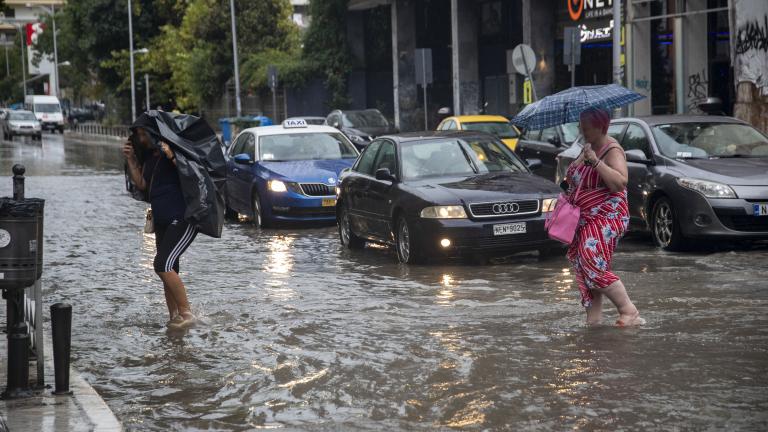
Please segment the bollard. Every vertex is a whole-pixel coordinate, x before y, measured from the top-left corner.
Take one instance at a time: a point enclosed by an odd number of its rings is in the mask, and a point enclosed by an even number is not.
[[[72,394],[69,389],[70,367],[71,329],[72,309],[70,304],[57,303],[50,306],[52,326],[52,335],[55,377],[55,395]]]
[[[29,351],[30,337],[28,333],[26,324],[23,319],[24,308],[23,301],[23,289],[14,289],[6,293],[7,297],[7,309],[9,326],[8,329],[8,366],[7,386],[4,397],[12,398],[22,396],[29,390]]]
[[[24,183],[25,179],[24,175],[25,171],[25,167],[20,164],[15,164],[12,169],[14,174],[13,179],[13,196],[14,200],[19,200],[19,201],[24,199]]]

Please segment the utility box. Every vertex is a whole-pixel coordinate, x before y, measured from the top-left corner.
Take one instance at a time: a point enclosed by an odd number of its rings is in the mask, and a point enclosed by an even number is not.
[[[44,200],[40,199],[30,199],[16,200],[9,198],[0,198],[0,289],[21,289],[34,284],[36,280],[40,278],[42,272],[43,246],[43,222]]]

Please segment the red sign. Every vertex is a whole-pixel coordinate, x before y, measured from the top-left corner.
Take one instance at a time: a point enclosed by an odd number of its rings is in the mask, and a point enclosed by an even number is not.
[[[29,46],[36,44],[40,34],[42,34],[44,27],[44,23],[27,23],[26,26],[26,45]]]

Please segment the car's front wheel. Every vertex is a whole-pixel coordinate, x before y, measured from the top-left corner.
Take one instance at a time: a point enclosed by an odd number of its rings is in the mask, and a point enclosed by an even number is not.
[[[408,223],[404,215],[400,215],[397,222],[395,238],[396,242],[396,249],[399,262],[406,264],[417,264],[423,262],[422,252],[420,249],[413,236],[414,232]]]
[[[252,212],[251,219],[253,224],[257,227],[267,227],[268,225],[267,221],[264,220],[261,200],[258,193],[254,191],[252,199]]]
[[[675,251],[683,249],[685,241],[685,239],[681,232],[679,220],[672,202],[667,197],[662,197],[653,205],[651,229],[652,235],[655,245],[666,250]]]
[[[363,247],[366,241],[355,235],[351,228],[351,224],[348,207],[342,203],[340,203],[341,206],[339,211],[338,226],[340,239],[343,246],[349,249],[359,249]]]

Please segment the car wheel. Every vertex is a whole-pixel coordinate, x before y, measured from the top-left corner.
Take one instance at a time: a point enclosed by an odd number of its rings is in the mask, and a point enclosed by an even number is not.
[[[365,241],[352,232],[348,208],[342,204],[338,220],[338,226],[340,239],[343,246],[349,249],[359,249],[365,246]]]
[[[421,253],[413,236],[413,231],[406,220],[405,216],[401,215],[398,220],[395,237],[396,249],[399,262],[406,264],[417,264],[423,262],[423,258]]]
[[[654,242],[657,246],[666,250],[675,251],[683,249],[685,240],[682,234],[677,216],[672,202],[667,197],[661,197],[654,205],[652,213],[652,224],[651,229]]]
[[[231,208],[228,203],[228,200],[225,200],[225,210],[224,215],[225,219],[230,220],[236,221],[238,218],[238,212],[237,212],[232,209]]]
[[[260,198],[257,192],[254,191],[252,201],[252,212],[251,219],[253,224],[257,227],[265,228],[269,225],[267,221],[263,218],[263,212]]]

